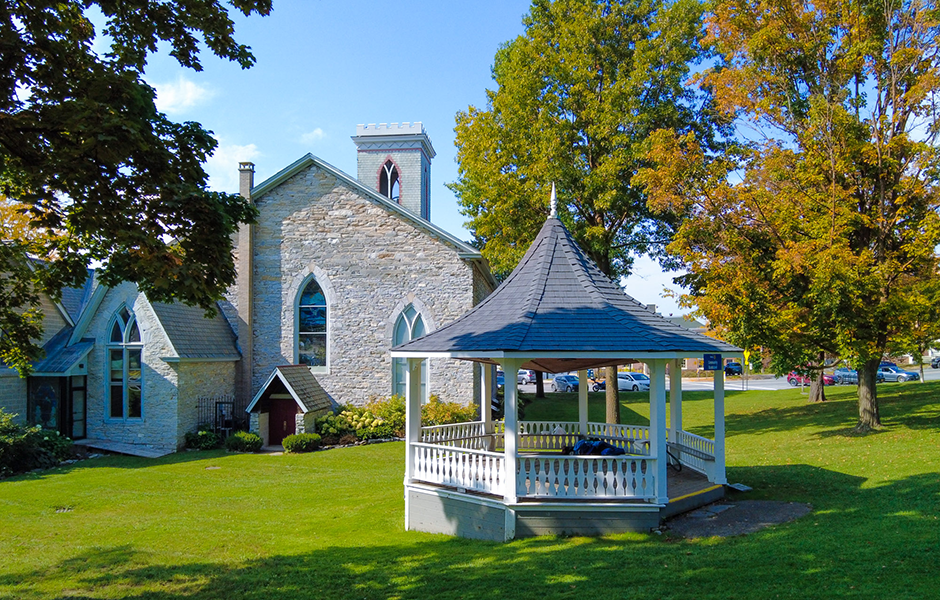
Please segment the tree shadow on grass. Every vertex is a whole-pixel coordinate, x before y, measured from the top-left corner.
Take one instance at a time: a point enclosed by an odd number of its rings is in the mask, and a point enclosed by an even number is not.
[[[70,464],[65,464],[49,469],[24,473],[2,480],[3,481],[24,481],[42,479],[68,474],[76,470],[101,468],[122,469],[138,469],[166,465],[181,464],[191,462],[223,457],[229,454],[222,449],[203,451],[183,451],[156,458],[137,457],[117,454],[106,454],[93,458],[86,458]]]
[[[804,428],[822,430],[815,434],[820,437],[856,437],[879,434],[879,430],[861,434],[854,429],[858,419],[858,402],[854,387],[829,393],[830,399],[826,402],[774,408],[748,413],[731,413],[726,415],[726,436],[773,433],[799,430]],[[924,384],[924,389],[907,384],[882,384],[878,386],[879,406],[882,423],[886,428],[903,427],[913,429],[940,429],[940,382]]]
[[[134,540],[112,548],[77,549],[73,555],[47,567],[27,572],[6,564],[0,577],[0,598],[26,599],[115,597],[154,600],[206,599],[291,600],[354,598],[519,598],[744,598],[927,597],[935,590],[940,479],[936,473],[918,475],[876,487],[864,487],[865,479],[806,465],[779,465],[732,469],[733,476],[755,487],[755,492],[772,499],[813,503],[815,511],[802,519],[745,536],[724,539],[692,540],[636,534],[596,538],[537,538],[500,544],[413,533],[402,533],[398,543],[356,545],[354,540],[339,540],[298,553],[223,562],[170,553],[172,564],[159,563],[161,554],[134,547]]]

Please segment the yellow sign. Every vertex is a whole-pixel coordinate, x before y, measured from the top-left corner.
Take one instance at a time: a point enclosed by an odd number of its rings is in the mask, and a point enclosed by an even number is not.
[[[743,353],[743,355],[745,363],[749,363],[749,358],[750,354],[751,354],[749,350],[745,350]]]

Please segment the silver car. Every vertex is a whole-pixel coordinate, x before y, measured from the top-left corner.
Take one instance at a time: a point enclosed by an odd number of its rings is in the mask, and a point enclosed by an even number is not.
[[[648,376],[642,373],[630,372],[620,372],[617,374],[618,384],[618,390],[623,391],[649,391],[650,387],[650,380]]]

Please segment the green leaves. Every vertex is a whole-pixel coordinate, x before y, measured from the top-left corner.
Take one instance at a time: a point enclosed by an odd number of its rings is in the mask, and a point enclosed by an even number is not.
[[[659,128],[698,132],[708,145],[714,141],[714,123],[706,110],[708,96],[685,85],[692,64],[700,59],[700,5],[691,1],[667,3],[652,1],[588,2],[562,0],[534,2],[524,21],[526,33],[498,49],[492,73],[498,89],[489,92],[486,110],[472,108],[458,114],[456,128],[460,179],[452,185],[477,242],[497,273],[506,274],[514,268],[548,214],[550,184],[557,184],[560,216],[586,251],[610,277],[628,273],[634,255],[661,252],[674,227],[675,218],[649,210],[643,189],[633,180],[638,170],[646,165],[645,151],[648,137]]]
[[[37,355],[35,328],[13,313],[38,305],[38,294],[56,296],[64,286],[81,286],[90,260],[103,262],[102,280],[110,286],[124,280],[134,281],[155,301],[181,301],[211,310],[235,278],[231,238],[240,224],[251,222],[256,212],[241,196],[208,192],[203,164],[217,144],[198,123],[173,123],[154,107],[155,91],[140,78],[148,54],[165,41],[181,65],[198,70],[200,45],[247,68],[254,60],[248,48],[235,42],[229,9],[216,0],[154,0],[85,2],[37,0],[0,5],[0,168],[0,192],[24,205],[32,235],[16,235],[3,258],[13,262],[16,252],[41,257],[47,262],[30,273],[16,269],[0,282],[0,329],[6,330],[6,344],[19,349],[11,356],[23,373],[29,357]],[[111,50],[103,57],[91,50],[96,33],[85,12],[94,4],[108,21],[103,31]],[[243,13],[269,14],[271,0],[234,0],[231,6]],[[33,295],[6,292],[22,277]]]

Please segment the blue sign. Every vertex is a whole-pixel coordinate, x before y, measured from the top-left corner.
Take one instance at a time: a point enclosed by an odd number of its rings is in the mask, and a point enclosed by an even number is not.
[[[703,357],[704,367],[703,365],[703,370],[711,370],[709,371],[721,370],[721,365],[722,359],[721,354],[704,354]]]

